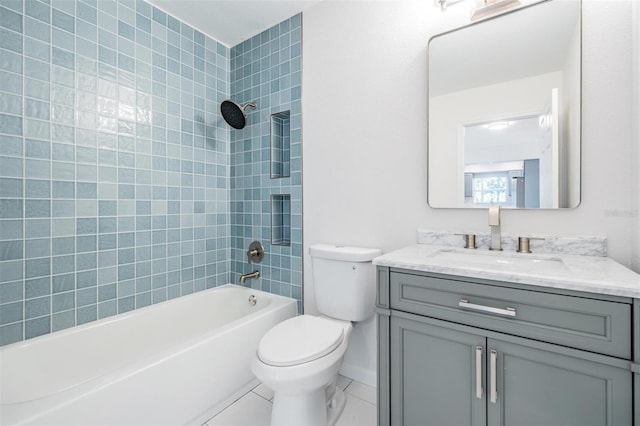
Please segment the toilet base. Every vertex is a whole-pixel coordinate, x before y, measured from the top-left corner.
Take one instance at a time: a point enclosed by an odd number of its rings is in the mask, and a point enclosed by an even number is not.
[[[346,404],[346,397],[344,393],[340,388],[336,388],[333,398],[327,402],[327,426],[334,426],[338,419],[342,413]]]
[[[334,426],[339,417],[344,409],[346,402],[346,398],[342,390],[336,389],[331,399],[327,400],[326,389],[322,388],[310,392],[306,392],[302,394],[286,394],[276,393],[274,396],[271,420],[271,426]]]

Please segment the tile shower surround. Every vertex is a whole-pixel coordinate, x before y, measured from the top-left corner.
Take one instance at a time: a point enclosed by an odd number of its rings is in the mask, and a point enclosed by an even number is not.
[[[219,116],[219,103],[228,97],[231,89],[230,68],[233,51],[142,0],[0,0],[0,346],[103,318],[228,282],[236,277],[231,272],[231,210],[244,199],[232,199],[234,182],[229,129]],[[276,253],[278,268],[295,263],[286,253]],[[290,27],[290,20],[273,28]]]
[[[299,14],[271,28],[232,48],[230,64],[231,98],[240,103],[257,102],[256,110],[248,110],[248,124],[244,129],[231,131],[231,260],[231,272],[232,282],[238,282],[239,275],[258,269],[261,273],[260,281],[250,280],[247,284],[262,290],[295,298],[298,302],[298,312],[302,310],[302,167],[301,96],[301,15]],[[272,159],[270,142],[271,114],[289,111],[290,176],[279,178],[271,178]],[[248,265],[246,251],[252,240],[261,240],[268,255],[260,265]],[[286,235],[287,245],[272,244],[272,219],[290,228]],[[289,218],[282,217],[281,209],[272,210],[271,196],[278,194],[288,199]]]

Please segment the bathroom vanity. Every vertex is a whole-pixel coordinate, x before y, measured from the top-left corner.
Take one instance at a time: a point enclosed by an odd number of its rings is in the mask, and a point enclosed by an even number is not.
[[[564,255],[500,253],[432,245],[418,244],[377,258],[378,372],[378,421],[380,425],[631,425],[640,420],[640,276],[605,257]]]

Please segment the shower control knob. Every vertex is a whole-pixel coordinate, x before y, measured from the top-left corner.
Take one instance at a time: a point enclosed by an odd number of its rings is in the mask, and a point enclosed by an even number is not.
[[[250,245],[247,254],[248,263],[259,263],[263,260],[264,256],[264,249],[259,241],[253,241]]]

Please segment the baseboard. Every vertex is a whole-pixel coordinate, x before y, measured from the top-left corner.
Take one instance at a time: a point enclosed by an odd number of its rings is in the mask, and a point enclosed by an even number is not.
[[[370,386],[375,387],[377,386],[377,378],[376,371],[362,368],[353,364],[343,363],[339,373],[344,376]]]

